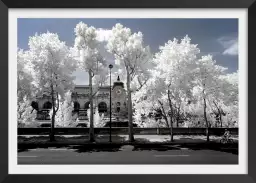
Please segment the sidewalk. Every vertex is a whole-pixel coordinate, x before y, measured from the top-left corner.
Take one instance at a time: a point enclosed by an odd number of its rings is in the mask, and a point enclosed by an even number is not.
[[[28,136],[19,136],[18,139],[18,144],[21,145],[37,144],[38,146],[39,144],[46,145],[77,145],[96,144],[100,145],[101,144],[110,144],[108,135],[100,135],[96,136],[96,142],[94,143],[89,142],[89,138],[88,136],[84,136],[76,135],[78,136],[70,135],[57,136],[55,137],[56,141],[54,142],[49,142],[49,137],[48,135],[42,136],[32,136],[26,135]],[[206,143],[206,136],[196,136],[176,135],[174,137],[174,142],[170,142],[170,136],[168,135],[134,135],[135,141],[133,144],[199,144]],[[112,135],[111,141],[112,140],[111,144],[130,144],[128,135]],[[210,136],[210,143],[219,143],[219,141],[221,137],[214,136]],[[238,137],[233,137],[234,142],[238,142]]]

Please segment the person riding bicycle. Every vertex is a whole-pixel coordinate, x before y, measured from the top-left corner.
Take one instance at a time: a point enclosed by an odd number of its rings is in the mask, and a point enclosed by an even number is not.
[[[231,135],[229,131],[226,129],[225,128],[225,132],[223,136],[225,139],[229,139]]]

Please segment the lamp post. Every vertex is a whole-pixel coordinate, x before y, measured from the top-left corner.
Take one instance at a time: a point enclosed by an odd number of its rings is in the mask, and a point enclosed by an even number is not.
[[[111,94],[111,70],[113,67],[113,65],[111,64],[109,65],[110,73],[110,131],[109,142],[112,142],[111,137],[111,125],[112,115],[111,117],[112,113],[112,104],[111,97],[112,99]]]

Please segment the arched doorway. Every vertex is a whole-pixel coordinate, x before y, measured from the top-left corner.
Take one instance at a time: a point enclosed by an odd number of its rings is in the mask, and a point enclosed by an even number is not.
[[[89,101],[84,104],[84,109],[87,110],[89,109],[90,102]]]
[[[80,115],[79,117],[80,113],[80,106],[79,102],[75,101],[74,100],[73,106],[74,108],[72,112],[72,118],[74,119],[78,119],[79,118],[80,120]]]
[[[89,108],[90,102],[89,101],[85,103],[83,109],[80,109],[79,114],[79,119],[88,119],[87,112]]]
[[[38,103],[34,101],[32,101],[31,105],[34,110],[38,111],[39,107],[38,108]]]
[[[99,113],[103,113],[107,112],[107,104],[104,102],[100,102],[98,105],[98,109]]]
[[[49,114],[50,110],[52,107],[52,103],[48,101],[44,103],[43,106],[43,110],[41,110],[41,117],[39,117],[43,120],[50,120],[50,115]]]
[[[80,107],[80,104],[79,103],[75,101],[74,104],[74,111],[79,111]]]

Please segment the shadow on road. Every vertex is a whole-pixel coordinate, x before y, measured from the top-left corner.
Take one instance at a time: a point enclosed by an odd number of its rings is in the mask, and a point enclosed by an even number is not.
[[[151,144],[147,145],[143,144],[145,145],[135,145],[133,151],[153,151],[151,150],[157,151],[161,151],[176,150],[180,150],[184,148],[188,149],[189,150],[199,151],[202,150],[210,150],[223,152],[230,153],[237,155],[238,155],[238,147],[234,146],[235,145],[229,146],[223,146],[219,144],[214,145],[210,144],[211,145],[195,144],[191,144],[173,145],[155,145]]]
[[[178,150],[181,148],[178,148],[175,146],[160,145],[156,144],[144,144],[142,145],[135,145],[133,151],[163,151],[174,150]]]
[[[122,151],[122,146],[127,145],[127,140],[124,136],[114,135],[112,137],[112,143],[109,143],[109,137],[105,135],[96,135],[96,143],[88,143],[89,141],[88,136],[76,136],[72,137],[56,136],[56,142],[52,143],[49,143],[49,136],[27,137],[18,137],[18,153],[23,152],[29,151],[29,149],[33,149],[42,148],[46,149],[49,148],[61,148],[74,149],[77,153],[90,152],[113,152]],[[216,142],[207,143],[202,139],[197,139],[191,144],[191,138],[183,137],[175,140],[175,145],[168,141],[163,144],[159,143],[153,143],[149,140],[145,138],[136,138],[134,144],[129,144],[134,146],[133,151],[157,151],[180,150],[184,148],[196,151],[203,150],[211,150],[225,152],[234,154],[238,155],[238,143],[224,145]]]
[[[49,137],[46,136],[32,137],[27,138],[23,137],[19,137],[19,140],[23,142],[24,143],[18,143],[18,153],[23,152],[29,151],[29,149],[36,149],[41,148],[45,149],[52,148],[61,148],[74,149],[76,153],[77,151],[78,153],[87,152],[114,152],[119,151],[122,145],[122,142],[125,142],[125,137],[120,136],[116,135],[112,135],[112,140],[113,144],[109,144],[109,137],[103,136],[96,136],[96,142],[100,142],[104,144],[94,143],[88,143],[89,139],[88,136],[80,136],[76,137],[68,138],[61,136],[57,136],[55,142],[49,142]],[[80,145],[76,145],[62,144],[61,143],[68,139],[70,143],[71,142],[70,144],[74,143],[75,144],[79,141]],[[115,142],[120,142],[118,143]]]
[[[238,155],[238,143],[230,144],[211,143],[206,143],[204,144],[183,144],[179,147],[184,148],[182,147],[188,148],[192,150],[211,150],[223,152],[230,153],[237,155]]]
[[[118,145],[117,144],[113,145],[110,146],[108,145],[92,146],[85,145],[71,146],[67,147],[70,149],[74,149],[76,153],[77,152],[79,153],[90,152],[88,153],[97,152],[116,152],[121,150],[119,149],[123,146],[122,145]]]
[[[106,144],[102,145],[81,145],[57,145],[59,146],[53,145],[54,146],[40,144],[40,145],[31,144],[29,145],[25,144],[27,145],[18,145],[18,152],[26,152],[30,150],[31,149],[40,149],[38,148],[45,149],[49,149],[53,148],[57,150],[59,148],[63,149],[64,148],[68,149],[72,149],[79,153],[88,152],[113,152],[120,151],[120,149],[122,146],[123,145],[114,144],[110,145]]]
[[[133,151],[161,151],[176,150],[180,150],[184,148],[191,150],[197,151],[204,150],[211,150],[223,152],[230,153],[237,155],[238,155],[238,145],[236,144],[229,145],[211,144],[190,144],[172,145],[150,144],[144,143],[146,144],[137,144],[132,146],[134,146],[132,150]],[[33,149],[44,148],[42,149],[55,148],[55,149],[62,148],[71,149],[76,150],[74,151],[78,153],[82,153],[86,152],[88,153],[97,152],[113,152],[122,151],[123,144],[97,144],[75,145],[52,145],[42,144],[38,145],[34,144],[29,144],[31,145],[25,144],[27,145],[18,145],[18,152],[25,152],[31,150],[29,149]]]

